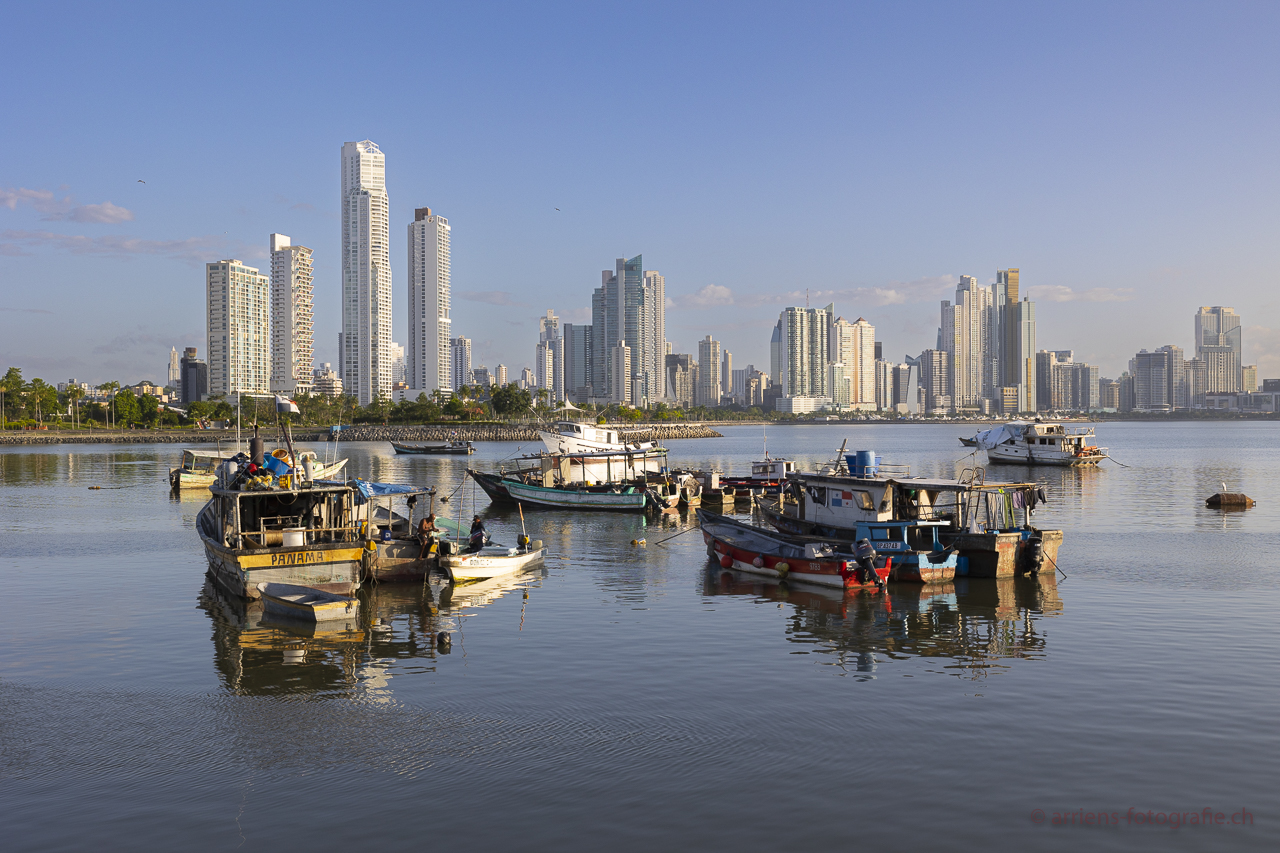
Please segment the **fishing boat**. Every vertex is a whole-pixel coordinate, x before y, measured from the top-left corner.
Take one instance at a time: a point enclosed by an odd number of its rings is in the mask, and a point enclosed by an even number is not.
[[[169,480],[172,489],[177,490],[184,488],[207,488],[215,482],[218,466],[237,455],[229,451],[213,451],[185,450],[180,465],[169,470]],[[298,464],[288,467],[300,467],[310,462],[314,479],[334,479],[347,464],[347,459],[339,459],[331,463],[320,463],[314,451],[299,451],[297,455]],[[280,448],[271,454],[288,464],[290,460],[287,450]]]
[[[256,585],[265,613],[288,618],[317,622],[338,619],[354,619],[358,614],[359,604],[356,599],[338,595],[307,587],[283,583],[261,582]]]
[[[699,508],[696,512],[710,557],[717,559],[721,567],[763,576],[839,588],[884,586],[892,568],[892,558],[875,555],[861,559],[851,551],[839,549],[828,543],[816,541],[801,543],[768,529],[748,524]]]
[[[506,479],[501,482],[510,498],[521,504],[567,509],[643,511],[647,503],[646,489],[642,486],[620,484],[611,484],[600,486],[589,486],[577,483],[550,487],[525,483],[517,480]]]
[[[390,442],[397,454],[414,455],[439,454],[458,455],[467,455],[475,453],[475,449],[470,441],[455,440],[446,442],[430,442],[413,445],[400,443],[394,441]]]
[[[962,446],[969,447],[977,447],[977,440],[974,438],[968,438],[961,436],[959,440]]]
[[[1060,423],[1016,421],[977,433],[974,437],[976,447],[985,451],[989,462],[1028,465],[1047,465],[1069,467],[1095,467],[1107,456],[1106,449],[1096,446],[1094,427],[1069,429]]]
[[[839,468],[791,475],[784,493],[757,502],[766,522],[783,534],[818,538],[848,544],[867,538],[879,552],[893,554],[901,570],[896,579],[932,582],[945,579],[946,573],[1001,577],[1038,572],[1042,566],[1055,565],[1063,531],[1035,528],[1031,523],[1031,513],[1047,496],[1037,483],[986,482],[984,468],[968,468],[957,478],[913,477],[906,465],[884,465],[873,452],[863,451],[847,455]]]
[[[555,423],[550,429],[539,429],[538,434],[548,453],[563,455],[606,453],[618,454],[658,448],[657,442],[627,442],[622,439],[622,433],[616,429],[589,423],[562,421]]]
[[[777,494],[785,483],[787,475],[795,471],[795,463],[789,460],[770,458],[766,453],[766,459],[751,463],[751,474],[746,477],[720,477],[720,485],[733,488],[737,499],[744,499],[748,501],[755,497],[767,494]]]
[[[690,477],[683,481],[679,494],[679,506],[686,509],[692,507],[700,506],[703,492],[702,485],[697,479]]]
[[[271,485],[269,475],[246,479],[236,459],[223,464],[219,480],[209,487],[211,497],[197,516],[196,528],[205,550],[210,575],[228,592],[245,599],[259,598],[258,584],[264,582],[296,585],[348,596],[360,587],[365,547],[357,526],[356,489],[346,484],[333,483],[286,489]]]

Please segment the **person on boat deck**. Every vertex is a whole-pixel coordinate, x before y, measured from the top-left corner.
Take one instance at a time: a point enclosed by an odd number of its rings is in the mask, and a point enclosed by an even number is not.
[[[433,512],[419,522],[418,531],[418,536],[421,546],[420,559],[425,557],[430,546],[433,536],[438,530],[435,524],[435,516]]]
[[[469,543],[469,552],[479,552],[482,548],[488,536],[487,532],[479,515],[473,516],[473,523],[470,530]]]

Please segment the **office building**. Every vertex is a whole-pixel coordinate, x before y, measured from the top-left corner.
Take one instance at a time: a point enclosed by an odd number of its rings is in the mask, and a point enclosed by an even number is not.
[[[393,386],[398,386],[407,387],[406,374],[405,347],[393,341],[391,347],[392,358],[391,374]]]
[[[506,365],[499,363],[495,369],[495,384],[499,387],[505,387],[508,383],[508,369]]]
[[[698,405],[713,407],[719,406],[722,393],[721,344],[713,339],[710,334],[698,344],[698,362],[701,367],[696,401]]]
[[[458,337],[450,340],[450,360],[452,376],[451,389],[455,391],[470,383],[472,371],[471,340],[464,337]]]
[[[1242,367],[1241,373],[1242,377],[1241,390],[1244,393],[1254,393],[1258,391],[1257,370],[1257,365],[1247,365]]]
[[[524,368],[521,373],[521,377],[519,381],[519,387],[525,390],[529,390],[535,387],[536,381],[533,372],[530,368]]]
[[[537,387],[548,390],[548,399],[554,403],[564,400],[564,352],[559,320],[552,310],[548,310],[545,317],[539,318],[539,340],[535,349],[534,370]]]
[[[950,354],[944,350],[927,349],[919,356],[920,386],[924,392],[924,404],[926,413],[946,413],[952,411],[953,406],[952,385],[953,372],[950,363]]]
[[[271,360],[270,391],[287,395],[307,392],[311,389],[314,357],[314,341],[313,322],[314,314],[312,250],[304,246],[294,245],[287,235],[274,233],[269,236],[270,270]]]
[[[592,339],[592,386],[595,394],[615,402],[639,389],[639,398],[634,401],[637,406],[646,406],[664,397],[666,339],[665,334],[665,279],[659,272],[643,270],[643,257],[638,255],[630,259],[617,258],[614,270],[604,270],[600,287],[593,292],[592,301],[593,332]],[[613,364],[613,355],[620,352],[617,342],[627,340],[631,366],[626,389],[617,389],[615,382],[621,375]]]
[[[668,397],[674,405],[686,409],[693,408],[697,397],[698,377],[698,364],[691,354],[667,354],[665,358],[666,377],[665,382]]]
[[[1018,365],[1020,360],[1029,356],[1034,350],[1029,353],[1022,350],[1018,326],[1019,284],[1020,271],[1016,267],[1005,270],[998,270],[996,284],[993,289],[993,307],[997,317],[999,346],[995,358],[995,373],[999,386],[1019,386],[1024,369]],[[1033,394],[1030,399],[1036,400]]]
[[[492,384],[493,380],[493,376],[486,366],[481,365],[472,370],[469,384],[478,387],[483,392],[487,391]]]
[[[952,371],[953,404],[958,409],[980,410],[984,401],[994,398],[998,339],[996,331],[998,312],[994,309],[993,288],[978,285],[975,277],[963,275],[955,293],[955,302],[942,301],[940,347],[948,353]]]
[[[610,402],[622,404],[632,404],[633,383],[629,381],[633,376],[632,353],[625,339],[618,339],[610,351],[608,362],[610,370],[609,386],[611,390]]]
[[[185,404],[204,400],[208,395],[208,368],[206,363],[197,357],[197,347],[186,347],[180,360],[178,389],[181,402]]]
[[[269,278],[237,259],[227,259],[206,265],[207,310],[208,394],[230,396],[246,393],[266,395],[270,391]]]
[[[167,385],[175,389],[180,390],[181,384],[181,376],[180,357],[175,347],[171,347],[167,376]]]
[[[565,398],[578,405],[590,403],[596,395],[592,384],[593,362],[592,344],[594,332],[594,326],[590,324],[578,324],[564,323],[562,333],[563,375]]]
[[[315,394],[333,398],[342,397],[343,389],[341,377],[332,367],[331,363],[324,363],[313,370],[312,379],[312,386]]]
[[[829,397],[828,382],[830,355],[829,336],[834,313],[834,304],[822,309],[792,307],[784,309],[780,314],[771,345],[771,368],[776,370],[775,382],[781,386],[781,395],[787,397]]]
[[[737,402],[733,397],[733,382],[732,353],[724,349],[722,359],[721,382],[721,401],[718,401],[717,405],[726,398],[730,398],[729,403]]]
[[[411,389],[419,389],[429,395],[438,390],[451,391],[455,385],[451,367],[450,343],[452,339],[451,310],[451,227],[447,218],[435,213],[429,208],[418,208],[408,228],[408,339],[405,356],[405,381]]]
[[[389,204],[385,181],[385,156],[372,141],[345,142],[341,155],[341,236],[342,318],[339,361],[344,387],[363,407],[380,398],[391,399],[392,278],[389,255]]]
[[[876,405],[875,352],[876,348],[875,328],[862,317],[851,324],[842,317],[835,320],[832,326],[830,346],[832,362],[843,364],[843,373],[848,381],[848,405],[860,409],[873,409]],[[845,392],[833,393],[833,399],[843,399]]]

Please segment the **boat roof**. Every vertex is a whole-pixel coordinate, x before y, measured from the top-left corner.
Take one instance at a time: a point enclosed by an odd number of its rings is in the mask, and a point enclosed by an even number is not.
[[[224,460],[232,458],[236,455],[236,451],[212,451],[187,449],[183,451],[184,455],[188,455],[194,458],[208,458]]]
[[[992,482],[982,483],[972,483],[958,479],[915,477],[878,477],[863,478],[846,475],[833,475],[795,472],[788,475],[788,479],[803,481],[816,481],[834,485],[847,485],[881,486],[892,484],[908,488],[922,489],[932,491],[977,491],[1022,490],[1039,487],[1037,483]]]

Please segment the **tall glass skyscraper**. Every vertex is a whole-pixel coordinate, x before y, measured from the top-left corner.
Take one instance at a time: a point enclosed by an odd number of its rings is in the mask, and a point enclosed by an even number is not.
[[[385,183],[385,156],[372,141],[345,142],[341,156],[341,207],[342,327],[339,358],[340,370],[346,392],[356,396],[360,405],[367,405],[380,397],[390,399],[392,386],[391,370],[392,318],[391,292],[392,280],[389,256],[389,203]]]

